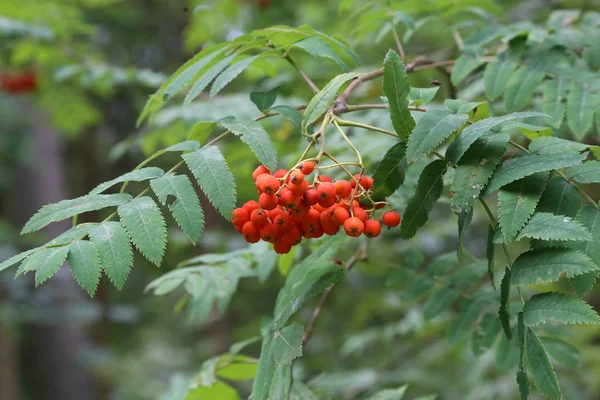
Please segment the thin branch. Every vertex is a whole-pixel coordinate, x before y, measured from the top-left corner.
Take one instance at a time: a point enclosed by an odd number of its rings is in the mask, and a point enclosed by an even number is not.
[[[345,112],[346,108],[346,104],[348,99],[352,93],[361,83],[378,77],[383,75],[383,69],[379,68],[370,72],[365,73],[354,79],[342,94],[338,96],[334,103],[334,113],[337,114]]]
[[[460,34],[456,28],[453,28],[452,30],[452,34],[456,43],[458,48],[461,49],[464,47],[463,39],[462,38]]]
[[[286,54],[284,57],[297,71],[302,77],[305,81],[310,87],[312,91],[316,94],[320,91],[319,89],[314,83],[308,76],[307,74],[303,72],[300,68],[293,60],[289,55],[290,54]]]
[[[391,23],[392,25],[392,34],[397,48],[402,61],[404,63],[406,59],[406,55],[395,27],[393,23]]]
[[[454,60],[448,60],[444,61],[432,62],[430,63],[416,66],[411,70],[414,71],[418,71],[433,68],[437,68],[446,66],[450,65],[454,65],[456,61]]]
[[[330,294],[337,284],[336,282],[324,291],[322,295],[318,305],[313,312],[311,319],[304,333],[302,340],[302,345],[305,346],[308,341],[311,337],[314,327],[322,311],[324,305],[326,301]],[[359,261],[367,259],[366,244],[364,241],[359,247],[354,255],[346,261],[345,266],[346,270],[348,271]]]
[[[398,134],[392,131],[377,127],[365,124],[359,123],[354,121],[350,121],[344,120],[337,118],[336,120],[339,125],[342,126],[346,126],[357,127],[382,133],[396,137],[398,137]]]
[[[364,110],[371,109],[387,109],[387,106],[384,104],[364,104],[354,105],[346,104],[344,113]],[[415,111],[426,112],[428,108],[416,106],[408,106],[408,109]]]

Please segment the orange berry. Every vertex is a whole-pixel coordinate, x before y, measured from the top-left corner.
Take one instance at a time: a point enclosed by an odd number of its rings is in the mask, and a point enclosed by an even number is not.
[[[287,190],[283,193],[282,193],[279,199],[279,204],[287,209],[292,209],[298,206],[300,202],[300,197],[289,190]]]
[[[352,188],[355,188],[357,184],[357,180],[361,187],[368,189],[369,183],[369,181],[367,177],[363,175],[358,174],[354,174],[354,179],[351,180],[351,184]]]
[[[286,175],[288,171],[284,169],[279,169],[272,175],[277,178],[282,178]]]
[[[374,238],[380,235],[381,231],[381,225],[379,221],[371,219],[368,219],[364,224],[364,235],[369,238]]]
[[[280,187],[280,182],[275,176],[267,174],[262,174],[257,178],[256,185],[257,189],[265,193],[272,194],[276,193]]]
[[[334,181],[330,177],[325,175],[321,175],[320,177],[319,175],[319,182],[323,183],[326,182],[332,183]]]
[[[304,175],[308,175],[314,171],[315,166],[314,162],[308,161],[304,161],[297,166]]]
[[[281,254],[285,254],[289,252],[291,250],[292,246],[291,244],[284,240],[281,240],[273,244],[273,248],[276,253]]]
[[[336,189],[333,183],[329,182],[323,182],[318,186],[317,191],[318,196],[320,200],[324,200],[332,198],[335,198],[336,194]]]
[[[250,200],[243,204],[242,208],[247,211],[249,215],[251,214],[253,210],[261,208],[257,201],[253,200]]]
[[[255,243],[259,241],[260,239],[259,229],[253,222],[249,221],[243,225],[242,232],[246,241],[250,243]]]
[[[339,225],[342,225],[350,216],[349,212],[344,208],[340,206],[336,206],[331,212],[331,217],[333,221]]]
[[[325,234],[329,235],[333,235],[337,233],[340,229],[340,225],[333,221],[332,217],[330,212],[323,212],[320,216],[320,220],[322,228]]]
[[[308,189],[304,194],[303,198],[305,203],[310,206],[317,204],[319,199],[317,190],[315,189]]]
[[[250,220],[259,228],[264,226],[268,221],[267,211],[266,211],[262,209],[257,209],[252,211],[250,215]]]
[[[347,219],[344,223],[344,229],[347,235],[353,237],[357,237],[361,235],[363,233],[364,229],[364,224],[359,218],[355,217],[352,217]]]
[[[272,210],[276,208],[279,202],[279,198],[274,194],[270,194],[265,192],[266,193],[262,193],[259,197],[259,204],[263,209],[268,210]]]
[[[367,212],[363,209],[359,207],[354,207],[352,210],[353,215],[361,220],[361,221],[365,222],[368,220],[368,216]]]
[[[242,226],[247,222],[248,222],[250,218],[248,212],[243,208],[235,208],[232,213],[231,220],[232,225]]]
[[[309,188],[309,183],[305,180],[301,182],[303,183],[297,184],[293,184],[289,185],[289,189],[295,194],[299,195],[303,195]]]
[[[290,182],[295,185],[299,185],[303,183],[301,182],[304,182],[304,175],[301,171],[297,170],[294,170],[289,176],[289,182]]]
[[[283,232],[288,230],[294,225],[291,217],[287,214],[283,212],[279,214],[272,220],[274,224],[275,224],[281,229],[279,230]]]
[[[399,225],[401,220],[401,215],[394,211],[386,211],[382,216],[382,220],[383,224],[389,227],[394,227]]]
[[[252,174],[253,179],[255,182],[257,178],[262,174],[269,174],[270,172],[270,170],[266,167],[263,165],[261,165],[257,167]]]
[[[268,223],[263,227],[261,228],[259,232],[260,236],[261,239],[267,242],[271,243],[275,243],[278,239],[280,231],[279,230],[278,226],[273,223]]]

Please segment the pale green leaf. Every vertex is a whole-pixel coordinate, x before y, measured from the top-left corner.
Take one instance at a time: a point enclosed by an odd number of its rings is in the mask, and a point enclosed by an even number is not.
[[[397,134],[406,141],[409,137],[415,125],[414,119],[412,117],[408,108],[409,103],[408,96],[410,92],[410,88],[404,65],[399,55],[395,51],[391,50],[385,56],[383,68],[383,93],[387,98],[393,127]]]
[[[219,369],[215,372],[217,376],[231,381],[246,381],[252,379],[256,376],[258,365],[255,363],[243,362],[243,358],[241,362],[236,362],[232,364]]]
[[[377,392],[372,396],[371,396],[366,400],[402,400],[409,385],[404,385],[396,389],[387,389],[381,390]]]
[[[600,183],[600,161],[589,161],[580,165],[568,168],[566,172],[567,177],[579,183]]]
[[[292,48],[293,47],[301,48],[311,55],[317,57],[322,57],[329,58],[336,62],[340,67],[344,71],[348,71],[348,67],[335,51],[330,45],[320,38],[316,36],[310,36],[306,38],[293,44]]]
[[[67,260],[73,275],[75,279],[84,290],[92,297],[95,293],[100,280],[102,268],[100,258],[95,244],[89,241],[77,240],[69,246],[69,252]]]
[[[580,366],[581,355],[577,347],[561,339],[547,336],[540,336],[539,338],[542,342],[546,350],[551,358],[564,365],[571,368],[576,368]]]
[[[556,248],[548,248],[546,249],[534,249],[521,254],[514,262],[512,271],[511,284],[518,286],[525,286],[558,281],[564,272],[568,278],[588,272],[593,271],[597,269],[588,256],[581,252],[575,250]]]
[[[236,57],[236,53],[233,53],[206,69],[202,73],[194,83],[186,95],[184,100],[184,104],[189,104],[212,82],[231,62]]]
[[[423,309],[423,318],[427,320],[432,319],[452,306],[459,297],[460,296],[460,292],[450,287],[443,287],[438,290],[432,295],[428,297]]]
[[[408,162],[415,162],[427,156],[430,152],[436,148],[453,133],[466,123],[468,116],[467,114],[453,114],[444,110],[430,110],[423,115],[416,125],[408,141],[407,152],[407,158]]]
[[[276,364],[285,364],[289,363],[295,359],[302,356],[302,338],[304,333],[304,329],[301,324],[294,323],[274,332],[272,341],[273,349],[273,357]]]
[[[409,97],[415,106],[419,106],[423,104],[430,103],[434,98],[439,89],[439,85],[435,87],[427,88],[418,88],[412,87],[410,88]]]
[[[588,229],[592,236],[592,240],[585,242],[575,242],[569,243],[569,247],[583,252],[588,255],[597,266],[600,266],[600,211],[591,205],[585,205],[579,212],[575,219]],[[600,271],[595,271],[580,275],[569,280],[571,286],[580,297],[591,289],[600,275]]]
[[[552,137],[541,137],[532,142],[529,146],[529,150],[534,153],[541,154],[550,154],[573,153],[579,153],[587,149],[589,145],[568,140]]]
[[[318,93],[311,99],[304,113],[303,125],[304,129],[319,119],[333,103],[341,87],[349,80],[356,78],[359,74],[351,72],[353,73],[347,73],[341,74],[335,77]]]
[[[448,339],[450,344],[456,344],[459,340],[463,339],[473,330],[475,322],[476,322],[482,313],[486,303],[477,298],[472,300],[468,300],[462,303],[461,311],[453,321],[448,330]]]
[[[556,128],[560,127],[564,118],[566,110],[566,102],[568,90],[568,80],[559,78],[557,79],[548,79],[543,85],[543,98],[542,111],[552,117],[549,123]]]
[[[583,44],[582,58],[583,58],[591,70],[596,71],[600,70],[600,29],[588,29],[585,33]]]
[[[35,285],[38,286],[54,275],[60,268],[66,260],[69,250],[68,246],[45,248],[34,253],[23,262],[20,268],[23,272],[36,271],[35,278]]]
[[[188,139],[199,144],[194,149],[190,149],[190,151],[194,151],[200,149],[199,143],[204,143],[213,131],[216,126],[218,125],[218,121],[197,121],[193,126],[188,135]]]
[[[33,248],[17,254],[4,261],[0,264],[0,271],[1,271],[25,259],[37,251],[41,249],[39,248]]]
[[[94,188],[89,194],[99,194],[116,184],[121,183],[127,181],[133,181],[138,182],[160,177],[165,173],[162,169],[154,167],[147,167],[132,171],[114,179],[103,183]]]
[[[270,108],[272,112],[277,112],[283,117],[292,123],[296,127],[301,130],[303,117],[301,113],[296,109],[289,106],[283,105],[279,105]]]
[[[122,288],[133,265],[133,254],[130,241],[126,231],[119,222],[111,221],[107,221],[99,224],[89,231],[90,238],[96,247],[98,251],[103,269],[108,277],[118,289]]]
[[[218,94],[222,89],[252,64],[252,62],[265,53],[247,57],[233,64],[226,69],[217,77],[212,85],[210,93],[210,98],[212,98]]]
[[[196,140],[188,140],[181,142],[170,146],[160,152],[175,152],[192,151],[196,150],[200,148],[200,143]]]
[[[527,343],[526,347],[527,353],[527,359],[534,382],[540,392],[550,399],[561,399],[563,398],[558,381],[543,344],[531,328],[527,328]]]
[[[206,146],[194,152],[186,154],[182,156],[191,171],[197,180],[203,191],[211,202],[225,218],[229,219],[232,212],[235,206],[236,196],[236,192],[235,183],[232,175],[223,156],[218,148],[214,146]]]
[[[516,72],[512,74],[507,84],[504,96],[504,103],[508,112],[512,112],[520,110],[526,106],[534,93],[539,87],[545,76],[545,72],[533,69],[526,66],[521,66]]]
[[[479,67],[485,63],[479,60],[471,55],[467,54],[462,54],[456,61],[453,67],[451,75],[451,80],[452,84],[456,86],[465,79],[465,78]]]
[[[241,138],[242,141],[246,143],[255,154],[261,163],[271,170],[275,170],[277,168],[278,158],[277,153],[268,134],[259,122],[253,120],[239,121],[228,118],[220,122],[222,126]]]
[[[497,62],[488,63],[484,72],[484,83],[486,95],[490,100],[494,100],[498,98],[503,94],[509,79],[516,68],[516,64],[509,61],[495,61]]]
[[[526,238],[531,238],[545,240],[558,240],[589,241],[591,236],[587,229],[578,222],[566,216],[560,215],[555,215],[543,212],[536,212],[526,225],[521,231],[517,239]]]
[[[566,110],[567,124],[577,139],[582,139],[592,127],[593,123],[593,117],[595,112],[600,109],[600,96],[596,93],[591,91],[588,83],[584,84],[577,82],[573,82],[570,87],[567,97],[567,106]]]
[[[163,217],[156,203],[149,196],[142,196],[120,206],[119,205],[118,211],[121,221],[129,236],[136,247],[149,261],[159,266],[163,257],[167,239],[166,225]]]
[[[209,387],[205,386],[199,386],[190,390],[186,395],[185,400],[210,400],[214,399],[225,400],[240,400],[241,398],[237,391],[232,387],[223,382],[218,380],[215,384]]]
[[[536,326],[549,320],[553,320],[566,324],[600,324],[600,318],[590,305],[577,297],[555,292],[548,292],[533,296],[526,302],[523,308],[524,316],[524,323],[528,326]]]
[[[47,205],[41,208],[25,225],[21,232],[23,234],[36,231],[51,223],[63,220],[85,212],[94,211],[109,207],[119,206],[129,201],[132,197],[128,194],[115,194],[103,195],[100,194],[96,195],[87,195],[74,199],[61,201],[57,203]]]
[[[400,169],[406,150],[406,143],[400,142],[388,149],[388,150],[377,166],[373,175],[373,187],[371,196],[374,201],[380,201],[393,194],[400,186],[404,180],[404,176]]]
[[[279,271],[282,276],[287,276],[292,267],[295,256],[297,251],[297,247],[293,247],[288,253],[279,255],[278,257],[277,266]]]

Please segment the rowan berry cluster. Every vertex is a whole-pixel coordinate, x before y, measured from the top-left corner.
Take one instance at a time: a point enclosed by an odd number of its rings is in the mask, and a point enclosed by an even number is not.
[[[354,175],[351,180],[338,180],[334,182],[330,177],[316,173],[310,184],[308,176],[316,170],[314,161],[303,161],[290,170],[280,169],[272,174],[265,166],[259,166],[252,174],[259,196],[258,201],[251,200],[233,211],[231,221],[237,231],[243,234],[246,242],[255,243],[261,240],[272,243],[276,252],[282,254],[289,252],[293,246],[299,244],[303,238],[317,238],[323,235],[335,235],[342,227],[347,236],[356,237],[363,235],[370,238],[379,237],[381,230],[381,222],[373,218],[376,210],[385,206],[387,202],[369,202],[370,206],[361,205],[361,200],[370,199],[369,194],[373,184],[373,179],[361,174]],[[401,216],[394,211],[387,211],[382,216],[382,223],[390,228],[399,225]]]
[[[26,72],[14,73],[2,72],[0,75],[0,88],[11,94],[18,94],[27,92],[35,90],[37,86],[37,81],[36,77],[34,73],[29,71],[24,71]]]

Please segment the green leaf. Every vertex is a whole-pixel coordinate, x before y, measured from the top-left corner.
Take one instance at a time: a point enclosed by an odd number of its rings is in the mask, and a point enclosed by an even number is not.
[[[539,338],[542,342],[550,357],[562,364],[571,368],[575,368],[580,366],[581,355],[577,347],[561,339],[547,336],[540,336]]]
[[[303,125],[304,129],[319,119],[333,103],[341,87],[349,80],[356,78],[358,74],[353,72],[351,73],[346,73],[338,75],[331,80],[324,88],[311,99],[304,113]]]
[[[170,146],[160,151],[161,154],[165,152],[175,152],[194,151],[200,148],[200,143],[196,140],[185,140],[187,141],[180,142]]]
[[[278,294],[274,314],[274,328],[283,327],[290,317],[301,307],[305,300],[312,296],[317,294],[342,277],[345,271],[343,267],[333,263],[333,258],[343,238],[339,235],[325,241],[325,242],[309,256],[293,268],[291,272],[287,278],[284,286]]]
[[[506,266],[504,276],[501,282],[500,289],[500,306],[498,312],[500,321],[506,337],[508,340],[512,340],[512,334],[510,326],[510,317],[509,304],[511,284],[511,269]]]
[[[396,389],[387,389],[381,390],[377,392],[372,396],[371,396],[366,400],[402,400],[409,385],[404,385]]]
[[[242,141],[247,144],[257,157],[261,163],[271,170],[275,170],[277,168],[278,158],[277,153],[268,134],[259,122],[253,120],[239,121],[227,118],[227,119],[221,121],[222,126],[241,138]]]
[[[515,157],[502,163],[500,167],[495,172],[486,189],[486,194],[490,194],[502,187],[510,183],[520,179],[534,174],[540,172],[569,167],[580,164],[587,156],[586,152],[583,154],[528,154],[521,157]]]
[[[274,88],[268,91],[258,92],[251,92],[249,96],[251,101],[254,103],[261,112],[266,113],[276,101],[278,92],[278,88]]]
[[[581,197],[578,191],[571,183],[559,176],[553,176],[547,184],[537,207],[537,212],[549,212],[558,215],[562,215],[574,218],[577,214],[581,207]]]
[[[457,257],[460,263],[464,265],[471,263],[477,259],[469,252],[469,251],[464,245],[464,235],[470,225],[472,221],[473,215],[473,209],[462,210],[458,215],[458,238]],[[451,277],[453,278],[460,273],[456,273]],[[469,271],[466,268],[461,271]]]
[[[600,30],[596,29],[595,30],[589,29],[585,33],[583,44],[582,58],[583,58],[591,70],[596,71],[600,70]]]
[[[507,84],[506,91],[504,95],[504,103],[508,112],[512,112],[520,110],[524,108],[545,77],[545,72],[533,69],[526,66],[522,66],[513,74],[511,76]]]
[[[563,399],[558,381],[543,344],[531,328],[527,328],[527,359],[533,379],[538,390],[548,398],[553,399]]]
[[[37,251],[41,249],[39,248],[33,248],[17,254],[4,261],[0,264],[0,271],[1,271],[25,259]]]
[[[444,110],[430,110],[423,115],[416,125],[408,141],[407,152],[407,159],[410,163],[418,161],[426,156],[463,125],[465,124],[468,118],[468,114],[453,114]]]
[[[187,176],[170,173],[159,178],[152,180],[150,184],[160,203],[164,205],[167,204],[168,196],[175,196],[177,200],[167,205],[178,225],[188,237],[194,245],[198,240],[204,228],[204,215],[198,198],[191,182]]]
[[[57,203],[47,205],[41,208],[25,225],[21,232],[23,234],[33,232],[41,229],[51,223],[63,220],[85,212],[94,211],[109,207],[119,206],[129,201],[132,197],[128,194],[111,194],[109,195],[87,195],[74,199],[61,201]]]
[[[310,36],[306,38],[293,44],[292,48],[293,47],[301,48],[311,55],[317,57],[322,57],[329,58],[336,62],[340,67],[344,71],[349,71],[347,66],[330,45],[320,38],[316,36]]]
[[[388,150],[377,166],[373,175],[373,187],[371,197],[376,201],[380,201],[393,194],[400,186],[404,182],[404,177],[399,168],[404,158],[406,150],[406,143],[400,142],[388,149]]]
[[[550,122],[551,125],[557,128],[561,125],[565,115],[566,107],[566,102],[568,90],[568,80],[559,78],[557,79],[551,79],[546,81],[543,85],[543,101],[542,108],[543,112],[549,115],[552,119]]]
[[[588,255],[597,266],[600,265],[600,211],[591,205],[585,205],[579,212],[575,219],[588,229],[592,236],[592,240],[585,242],[575,242],[569,243],[569,247],[583,252]],[[577,295],[582,296],[590,290],[594,285],[597,279],[600,275],[600,271],[594,271],[580,275],[569,280],[571,287],[576,291]]]
[[[393,127],[397,134],[406,141],[409,137],[415,125],[414,119],[412,117],[408,108],[409,103],[407,98],[410,92],[410,88],[404,65],[399,55],[395,51],[391,50],[385,56],[383,68],[383,93],[387,98]]]
[[[455,86],[461,82],[470,74],[474,71],[480,66],[484,64],[484,62],[477,59],[471,55],[467,54],[462,54],[456,61],[453,67],[451,75],[451,83]]]
[[[296,109],[289,106],[283,105],[276,106],[271,107],[271,111],[280,113],[279,114],[283,117],[294,124],[298,129],[301,129],[303,117],[301,113]]]
[[[228,84],[240,74],[247,68],[259,57],[266,53],[262,53],[257,55],[247,57],[233,64],[223,71],[215,80],[211,88],[210,94],[210,98],[212,98],[216,95]]]
[[[184,104],[190,104],[213,80],[218,75],[227,67],[236,56],[236,53],[233,53],[211,66],[203,72],[195,82],[190,89],[186,95],[184,100]]]
[[[436,160],[426,166],[420,176],[415,193],[408,203],[401,223],[400,230],[401,236],[406,239],[413,237],[419,228],[427,222],[429,213],[435,203],[441,195],[443,188],[443,177],[446,172],[446,164],[441,160]]]
[[[232,364],[217,370],[216,375],[222,378],[233,381],[246,381],[254,378],[257,371],[258,365],[254,363],[240,362],[236,362]]]
[[[553,320],[566,324],[600,324],[600,318],[590,305],[577,297],[554,292],[548,292],[533,296],[526,302],[523,308],[524,316],[524,323],[528,326],[536,326],[549,320]]]
[[[450,344],[455,344],[462,339],[464,339],[472,330],[476,321],[477,321],[483,310],[486,305],[483,301],[479,301],[477,298],[473,300],[468,300],[464,302],[458,315],[451,324],[448,331],[448,339]]]
[[[108,277],[118,289],[122,288],[133,265],[133,254],[130,241],[126,231],[119,222],[111,221],[107,221],[99,224],[91,229],[89,235],[92,242],[96,247],[99,254],[102,266],[105,272]]]
[[[433,294],[434,295],[429,296],[423,308],[423,318],[427,320],[431,319],[437,316],[452,306],[459,297],[460,296],[460,292],[450,287],[442,287]]]
[[[304,333],[304,329],[301,324],[294,323],[290,325],[275,331],[273,339],[273,356],[276,364],[285,364],[290,363],[295,359],[302,356],[302,338]]]
[[[492,312],[484,315],[476,326],[472,336],[472,350],[475,355],[480,355],[493,346],[501,329],[501,325],[497,317]]]
[[[69,246],[69,253],[67,258],[70,268],[75,279],[79,284],[89,295],[93,297],[95,293],[100,280],[102,268],[100,258],[95,244],[89,241],[77,240]]]
[[[462,130],[447,149],[446,156],[451,165],[456,165],[461,158],[473,143],[480,137],[498,125],[504,122],[517,119],[522,119],[532,117],[542,117],[546,115],[535,112],[522,112],[505,115],[500,117],[493,117],[480,120]]]
[[[38,286],[54,275],[60,268],[66,260],[69,250],[68,246],[45,248],[34,253],[24,261],[20,268],[23,272],[36,271],[35,278],[35,285]]]
[[[166,225],[163,217],[156,203],[149,196],[144,196],[132,200],[118,207],[118,213],[122,223],[132,241],[138,250],[151,262],[159,266],[163,258],[167,237]]]
[[[206,146],[194,152],[182,155],[182,157],[197,180],[201,188],[211,202],[225,218],[229,218],[235,206],[236,196],[235,182],[226,162],[217,146]]]
[[[162,169],[154,167],[147,167],[132,171],[114,179],[103,183],[94,188],[89,194],[93,195],[102,193],[102,192],[116,184],[127,181],[133,181],[138,182],[160,177],[165,173]]]
[[[499,191],[498,210],[498,218],[503,236],[506,241],[512,241],[532,215],[543,193],[549,173],[545,172],[530,175],[530,176],[508,185]]]
[[[215,121],[197,121],[193,126],[188,135],[188,139],[197,143],[204,143],[209,136],[217,125],[219,123]],[[201,147],[198,144],[194,149],[190,149],[191,152],[197,150]]]
[[[516,68],[516,64],[509,61],[498,61],[496,62],[488,63],[484,72],[484,83],[486,95],[490,100],[494,100],[498,98],[503,94],[509,79]]]
[[[588,145],[585,144],[553,137],[542,137],[532,142],[529,146],[529,150],[534,153],[541,154],[550,154],[573,153],[579,153],[587,149]]]
[[[577,82],[573,82],[570,87],[567,99],[567,106],[566,110],[567,120],[567,124],[577,139],[582,139],[591,128],[593,124],[593,117],[595,112],[600,109],[600,96],[592,92],[588,83],[584,84]]]
[[[184,400],[207,400],[211,399],[228,400],[239,400],[241,399],[237,391],[232,387],[221,381],[216,381],[213,385],[209,387],[205,386],[199,386],[190,390]]]
[[[496,290],[494,274],[495,265],[494,264],[494,251],[495,247],[493,239],[494,239],[495,231],[494,227],[490,224],[488,227],[488,232],[486,248],[486,257],[488,264],[488,274],[492,287]]]
[[[547,249],[536,249],[530,250],[520,255],[515,261],[513,265],[511,283],[517,286],[525,286],[558,281],[563,272],[569,277],[580,275],[586,272],[596,270],[596,266],[591,262],[590,258],[583,253],[575,250],[556,248],[549,248]]]
[[[568,168],[566,172],[567,177],[579,183],[600,183],[600,161],[589,161],[580,165]]]
[[[423,104],[430,103],[434,98],[439,89],[439,85],[438,87],[424,88],[420,88],[410,87],[409,99],[413,101],[414,106],[419,106]]]
[[[549,213],[537,212],[533,216],[522,230],[517,239],[526,238],[531,238],[545,240],[560,240],[587,241],[591,239],[591,236],[587,229],[577,222],[568,217],[561,215],[554,215]]]
[[[529,383],[527,375],[525,371],[521,369],[517,372],[517,376],[516,378],[519,388],[520,396],[521,400],[526,400],[528,399],[529,391]]]
[[[293,247],[288,253],[279,255],[277,265],[279,271],[282,276],[287,276],[292,267],[295,256],[297,251],[297,247]]]
[[[509,136],[505,134],[500,134],[494,135],[489,133],[479,138],[478,138],[461,159],[455,169],[453,180],[450,187],[451,199],[451,205],[456,209],[470,209],[487,183],[504,153],[508,144]]]

